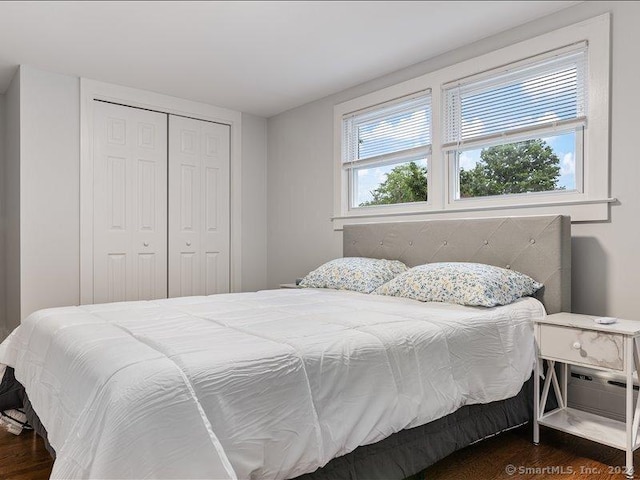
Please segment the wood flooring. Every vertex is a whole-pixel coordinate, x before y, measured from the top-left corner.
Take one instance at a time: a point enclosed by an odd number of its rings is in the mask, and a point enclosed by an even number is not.
[[[44,446],[43,440],[33,431],[24,432],[18,436],[8,433],[4,428],[0,427],[0,480],[33,480],[48,479],[53,464],[53,460]]]
[[[525,426],[483,441],[454,453],[411,479],[442,480],[456,480],[460,479],[479,480],[508,479],[563,480],[586,479],[601,480],[610,479],[621,480],[625,478],[622,472],[625,458],[624,452],[542,427],[540,446],[532,445],[530,427]],[[15,437],[0,428],[0,480],[43,480],[48,478],[53,463],[41,439],[31,431]],[[636,454],[635,461],[640,471],[640,450]]]

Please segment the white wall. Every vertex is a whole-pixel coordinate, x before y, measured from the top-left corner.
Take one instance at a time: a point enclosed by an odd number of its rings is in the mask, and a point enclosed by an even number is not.
[[[20,157],[21,181],[20,210],[21,236],[21,314],[22,318],[41,308],[57,306],[74,305],[79,303],[79,149],[80,142],[79,109],[79,78],[51,73],[22,65],[20,69],[21,81],[21,148]]]
[[[538,35],[611,11],[612,16],[611,196],[619,198],[620,204],[611,206],[610,222],[573,224],[573,311],[640,318],[640,306],[636,304],[637,286],[640,282],[640,249],[636,246],[640,233],[640,169],[637,151],[637,113],[640,109],[640,97],[637,93],[637,83],[640,76],[640,63],[635,60],[640,37],[637,21],[640,16],[640,2],[606,2],[598,1],[582,3],[548,17],[533,22],[323,99],[280,114],[268,120],[268,284],[273,287],[282,282],[289,282],[323,262],[341,255],[342,233],[333,231],[331,222],[333,195],[333,105]]]
[[[268,119],[268,170],[267,174],[268,200],[267,270],[269,287],[276,288],[279,283],[291,283],[325,261],[342,255],[342,232],[334,232],[331,220],[333,207],[333,105],[340,102],[336,96],[303,106]]]
[[[265,118],[255,116],[247,114],[242,114],[242,231],[242,291],[255,291],[266,288],[267,282],[267,122]]]
[[[3,191],[5,219],[5,233],[3,254],[5,261],[4,279],[5,287],[4,293],[5,303],[5,330],[0,332],[0,338],[4,338],[9,332],[19,324],[20,319],[20,73],[18,70],[5,94],[5,152],[3,178]]]
[[[21,66],[6,94],[5,105],[0,101],[0,132],[5,133],[4,154],[2,177],[5,181],[0,188],[0,213],[5,205],[6,221],[0,221],[0,226],[7,226],[3,248],[0,234],[0,252],[4,253],[0,262],[0,272],[4,272],[0,284],[0,341],[30,313],[41,308],[78,304],[80,300],[79,230],[80,106],[80,78],[51,73],[28,66]],[[244,291],[266,288],[266,119],[250,115],[243,115],[242,150],[242,287]]]

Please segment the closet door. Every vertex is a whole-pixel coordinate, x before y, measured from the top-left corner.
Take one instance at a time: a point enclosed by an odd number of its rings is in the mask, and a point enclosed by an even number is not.
[[[169,297],[229,293],[230,249],[230,126],[170,115],[169,120]]]
[[[167,294],[167,115],[103,102],[95,102],[94,119],[94,303],[165,298]]]

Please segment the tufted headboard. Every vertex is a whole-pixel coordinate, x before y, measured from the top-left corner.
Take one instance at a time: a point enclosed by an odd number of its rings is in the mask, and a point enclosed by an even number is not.
[[[345,226],[343,237],[343,256],[348,257],[364,257],[394,259],[401,260],[410,267],[426,263],[439,262],[476,262],[508,268],[524,273],[544,284],[544,288],[538,295],[548,314],[571,310],[571,227],[570,216],[544,216],[443,220],[415,222],[364,224]]]

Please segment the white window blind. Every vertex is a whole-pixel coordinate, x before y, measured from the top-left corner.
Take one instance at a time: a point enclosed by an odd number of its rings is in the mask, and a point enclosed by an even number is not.
[[[539,57],[447,84],[443,87],[444,99],[444,111],[443,148],[447,150],[488,143],[496,139],[513,137],[539,130],[578,127],[586,124],[587,108],[587,43],[563,48]]]
[[[347,168],[372,164],[381,165],[396,163],[403,160],[411,161],[411,157],[423,157],[430,152],[431,138],[431,98],[430,91],[424,91],[414,95],[346,115],[343,118],[343,165]]]

